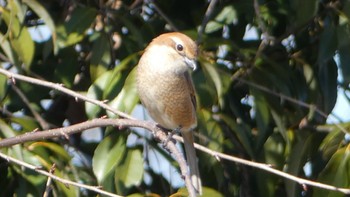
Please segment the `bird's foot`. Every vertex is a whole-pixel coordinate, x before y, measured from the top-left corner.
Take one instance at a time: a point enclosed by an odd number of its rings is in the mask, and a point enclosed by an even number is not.
[[[169,141],[172,141],[175,145],[176,141],[173,139],[173,135],[178,134],[181,132],[181,127],[177,127],[179,128],[174,128],[176,129],[172,130],[169,132],[168,133],[167,139],[163,142],[163,147],[167,147],[166,146]]]

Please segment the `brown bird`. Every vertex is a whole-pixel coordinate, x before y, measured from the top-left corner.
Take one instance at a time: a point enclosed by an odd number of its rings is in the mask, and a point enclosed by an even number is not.
[[[138,64],[137,75],[137,86],[140,99],[145,108],[147,109],[150,115],[161,127],[175,131],[180,130],[183,138],[186,154],[186,158],[189,166],[191,179],[193,186],[198,194],[202,193],[201,181],[198,168],[196,155],[193,143],[193,130],[197,125],[195,92],[192,80],[188,70],[191,69],[196,69],[197,45],[192,39],[181,33],[173,32],[163,34],[154,39],[147,47]]]

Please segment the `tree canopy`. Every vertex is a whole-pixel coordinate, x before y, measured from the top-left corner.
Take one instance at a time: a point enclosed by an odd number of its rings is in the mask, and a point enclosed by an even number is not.
[[[135,68],[142,51],[153,38],[165,32],[179,31],[196,40],[199,46],[198,69],[191,74],[196,88],[198,125],[195,135],[198,144],[225,155],[196,150],[204,189],[204,196],[329,196],[344,196],[350,186],[349,122],[347,117],[337,117],[332,113],[339,91],[346,97],[345,106],[350,104],[350,2],[343,0],[243,0],[200,1],[170,0],[101,1],[27,0],[1,0],[0,5],[0,108],[0,176],[1,196],[96,196],[97,191],[51,179],[39,172],[45,171],[67,180],[84,185],[99,186],[101,190],[123,196],[187,196],[186,187],[175,158],[154,139],[151,132],[140,128],[120,126],[101,126],[89,131],[81,129],[73,134],[21,142],[8,146],[2,145],[3,139],[61,128],[109,117],[129,119],[128,113],[139,121],[148,118],[139,101],[135,86]],[[243,162],[227,160],[224,155],[244,159]],[[278,171],[296,178],[284,177],[265,168]],[[337,122],[333,123],[326,122],[331,115]],[[14,163],[11,157],[24,163]],[[25,163],[38,167],[31,169]],[[311,183],[324,183],[321,187]],[[181,149],[181,142],[176,145]]]

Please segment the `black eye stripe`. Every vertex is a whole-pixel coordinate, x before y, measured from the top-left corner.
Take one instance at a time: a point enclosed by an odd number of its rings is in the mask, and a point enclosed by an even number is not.
[[[184,47],[182,46],[184,45],[178,44],[177,43],[176,48],[178,51],[183,51]]]

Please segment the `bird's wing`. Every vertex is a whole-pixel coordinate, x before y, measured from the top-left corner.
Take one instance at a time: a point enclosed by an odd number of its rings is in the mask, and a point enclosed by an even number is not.
[[[193,105],[195,110],[196,110],[197,105],[195,91],[193,82],[191,77],[189,73],[187,72],[185,72],[185,78],[187,82],[190,95],[191,99]]]

